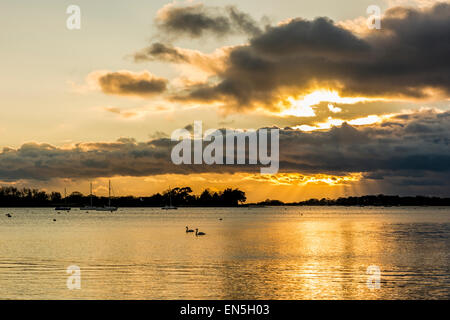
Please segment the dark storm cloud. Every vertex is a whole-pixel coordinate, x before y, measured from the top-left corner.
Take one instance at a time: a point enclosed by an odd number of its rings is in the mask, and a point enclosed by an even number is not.
[[[212,34],[218,36],[223,36],[230,34],[242,33],[252,35],[260,34],[261,30],[257,22],[252,17],[245,13],[241,12],[236,8],[232,6],[227,7],[224,9],[204,6],[202,4],[183,6],[184,7],[172,6],[168,7],[163,10],[158,17],[157,22],[159,29],[170,35],[186,35],[195,38],[200,37],[206,34]]]
[[[312,54],[330,58],[334,57],[339,58],[352,58],[362,54],[368,53],[369,45],[364,41],[358,38],[349,31],[335,26],[332,20],[322,17],[312,21],[308,21],[301,19],[296,19],[292,20],[288,23],[275,27],[268,28],[264,34],[251,40],[250,45],[260,54],[276,57],[281,56],[287,56],[308,55]]]
[[[432,134],[425,132],[410,134],[403,127],[395,126],[388,128],[377,125],[364,128],[356,128],[345,124],[341,127],[336,127],[326,132],[305,133],[297,131],[283,131],[284,137],[281,138],[280,149],[284,150],[280,168],[320,173],[343,174],[350,171],[354,172],[381,173],[388,175],[395,173],[399,175],[408,175],[412,172],[450,172],[450,150],[449,146],[450,140],[449,130]],[[445,123],[450,124],[448,118]]]
[[[213,85],[209,82],[189,88],[174,98],[179,99],[206,101],[226,101],[229,106],[233,100],[236,108],[251,108],[258,104],[271,108],[278,102],[284,93],[295,94],[319,86],[338,89],[345,95],[379,97],[423,98],[429,96],[429,88],[435,89],[448,96],[450,92],[450,16],[450,4],[441,3],[424,10],[416,9],[394,8],[387,11],[381,23],[382,30],[374,30],[363,37],[359,37],[347,30],[336,25],[329,18],[320,18],[310,21],[298,18],[277,26],[269,27],[262,33],[251,38],[249,44],[236,47],[229,53],[226,70],[217,74],[219,81]]]
[[[450,112],[438,113],[430,110],[391,118],[387,123],[368,126],[353,127],[347,124],[324,131],[305,132],[289,129],[280,129],[280,173],[324,174],[343,175],[351,173],[362,172],[365,179],[380,181],[401,187],[408,183],[417,186],[422,186],[427,184],[442,185],[441,191],[450,191]],[[5,148],[0,154],[0,180],[14,181],[21,179],[47,180],[54,178],[87,178],[117,176],[146,176],[172,173],[185,174],[210,172],[219,173],[229,173],[238,172],[259,173],[260,165],[182,165],[176,166],[171,162],[170,153],[175,143],[166,138],[159,138],[146,142],[138,142],[133,139],[123,138],[111,143],[81,143],[70,149],[57,148],[48,144],[27,143],[17,149]]]
[[[42,180],[65,177],[78,178],[95,177],[119,175],[143,176],[167,172],[164,167],[170,168],[168,153],[169,139],[159,139],[154,142],[140,143],[127,139],[122,139],[111,143],[87,143],[79,144],[70,149],[63,149],[45,144],[28,143],[23,145],[18,150],[6,149],[0,155],[0,179],[5,180],[29,179]]]
[[[112,72],[101,75],[98,79],[98,83],[102,91],[107,94],[126,95],[147,96],[165,92],[167,85],[167,80],[162,78],[157,78],[146,72],[138,74],[124,71],[122,72]]]

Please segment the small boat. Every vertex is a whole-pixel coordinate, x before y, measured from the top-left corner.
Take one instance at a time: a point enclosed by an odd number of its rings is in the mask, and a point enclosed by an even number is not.
[[[88,206],[83,206],[85,207],[80,207],[80,210],[84,210],[89,211],[98,209],[96,208],[98,207]]]
[[[71,209],[71,207],[55,207],[55,210],[58,211],[70,211]]]
[[[176,210],[179,208],[172,206],[167,206],[167,205],[163,207],[160,209],[167,210]]]
[[[65,206],[59,206],[55,207],[55,210],[58,211],[70,211],[71,209],[72,208],[67,206],[67,201],[66,188],[64,188],[64,196]]]
[[[119,210],[118,209],[117,207],[109,206],[105,206],[103,207],[95,207],[95,211],[107,211],[111,212]]]
[[[108,206],[100,207],[96,207],[95,210],[98,211],[107,211],[111,212],[119,210],[118,209],[118,207],[112,206],[111,205],[111,182],[109,179],[109,185],[108,202]]]
[[[80,210],[87,210],[85,211],[95,210],[98,208],[94,206],[93,205],[93,198],[92,187],[92,183],[90,183],[90,204],[91,205],[87,206],[80,207]]]
[[[177,210],[178,208],[172,205],[172,199],[171,197],[172,191],[169,186],[169,205],[166,205],[160,209],[167,210]]]

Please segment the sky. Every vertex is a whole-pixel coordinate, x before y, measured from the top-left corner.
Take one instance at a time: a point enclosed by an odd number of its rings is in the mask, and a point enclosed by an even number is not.
[[[249,201],[276,199],[287,201],[381,193],[387,194],[448,196],[450,189],[450,102],[450,5],[449,1],[405,0],[228,1],[41,1],[24,4],[12,1],[1,1],[0,9],[3,14],[0,31],[2,70],[0,77],[1,110],[0,127],[0,185],[21,187],[88,192],[92,181],[95,194],[104,195],[107,191],[107,180],[112,179],[115,195],[149,195],[174,186],[190,185],[197,194],[204,188],[219,190],[229,186],[245,190]],[[258,129],[267,127],[280,129],[280,168],[277,174],[261,175],[257,166],[175,166],[170,159],[171,133],[178,128],[190,128],[194,121],[202,121],[204,129]],[[68,5],[78,5],[81,11],[80,30],[69,30],[66,25]],[[380,29],[369,29],[367,7],[377,5],[381,13]]]

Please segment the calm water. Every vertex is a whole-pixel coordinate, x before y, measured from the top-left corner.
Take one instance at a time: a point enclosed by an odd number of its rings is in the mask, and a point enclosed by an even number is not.
[[[120,209],[117,213],[87,212],[79,210],[58,214],[51,209],[0,209],[0,298],[47,299],[295,299],[448,299],[450,295],[450,208],[338,208],[300,207],[296,208],[211,209],[201,208],[180,209],[172,212],[146,208]],[[81,267],[81,290],[68,290],[66,270],[71,264]],[[380,289],[369,289],[366,284],[368,277],[366,270],[369,265],[379,266],[381,273]],[[193,228],[198,227],[207,234],[204,238],[185,233],[185,225]],[[6,212],[12,213],[12,219],[5,216]]]

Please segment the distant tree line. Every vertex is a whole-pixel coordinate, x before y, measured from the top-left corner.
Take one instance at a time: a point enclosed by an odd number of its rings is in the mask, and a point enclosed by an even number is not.
[[[229,207],[243,205],[255,205],[255,204],[244,204],[246,200],[245,192],[238,189],[228,188],[222,191],[216,192],[205,189],[200,195],[194,195],[191,187],[177,187],[162,193],[158,193],[146,197],[124,196],[112,198],[112,205],[122,207],[160,207],[171,204],[175,206]],[[84,195],[78,191],[73,192],[65,198],[58,192],[49,193],[36,189],[8,187],[0,187],[0,207],[48,207],[65,205],[75,207],[90,205],[92,197],[92,206],[103,206],[108,204],[108,198],[91,195]],[[450,206],[450,198],[419,196],[407,196],[403,197],[395,195],[369,195],[357,197],[343,197],[335,199],[322,198],[290,203],[285,203],[281,201],[268,199],[264,201],[256,203],[256,205],[266,206],[281,206],[285,205],[292,206]]]
[[[158,207],[167,205],[171,202],[174,206],[193,206],[228,207],[237,206],[244,203],[246,200],[245,192],[238,189],[234,189],[228,188],[222,191],[214,192],[206,189],[199,195],[194,195],[190,187],[178,187],[161,193],[157,193],[148,197],[141,197],[129,196],[113,197],[111,200],[111,205],[122,207]],[[30,189],[26,188],[20,189],[13,187],[0,187],[0,207],[47,207],[64,205],[74,207],[79,207],[91,204],[91,198],[93,206],[103,206],[108,204],[108,197],[98,197],[94,195],[84,195],[78,191],[73,192],[65,198],[58,192],[53,192],[49,193],[36,189]]]
[[[402,197],[397,195],[386,195],[381,194],[377,195],[368,195],[357,197],[341,197],[337,199],[330,199],[324,198],[320,199],[310,199],[305,201],[290,203],[284,203],[278,200],[270,200],[268,199],[262,202],[257,203],[257,205],[263,205],[278,206],[282,205],[299,206],[450,206],[450,198],[431,197],[423,196],[406,196]]]

